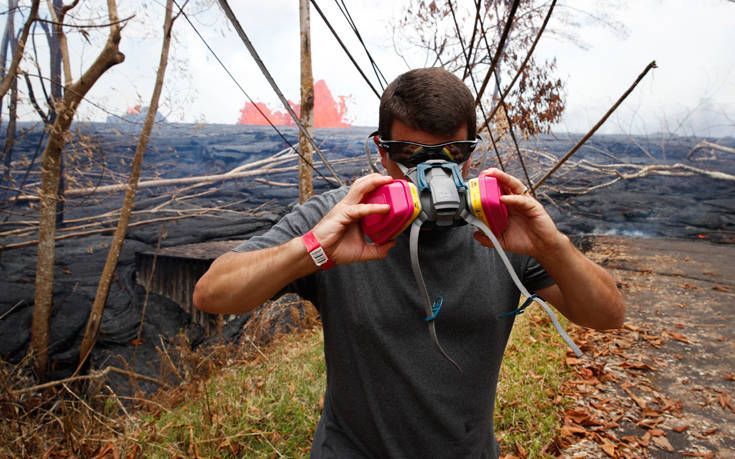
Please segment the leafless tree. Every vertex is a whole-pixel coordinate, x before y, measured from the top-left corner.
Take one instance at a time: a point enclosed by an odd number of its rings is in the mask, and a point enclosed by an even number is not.
[[[140,138],[132,163],[123,204],[121,208],[120,215],[100,281],[83,339],[80,348],[80,357],[79,368],[84,364],[92,349],[97,339],[103,311],[108,297],[110,287],[127,232],[140,176],[144,153],[146,151],[157,112],[165,75],[171,39],[172,26],[175,19],[172,13],[173,9],[173,0],[167,0],[163,29],[163,42],[160,59],[153,92]]]
[[[124,60],[124,56],[119,50],[122,26],[119,19],[115,0],[107,0],[107,10],[109,32],[106,43],[94,61],[76,82],[72,80],[69,52],[63,28],[66,14],[78,4],[78,0],[74,0],[71,4],[64,5],[58,14],[51,8],[59,37],[65,76],[63,97],[56,102],[55,111],[57,115],[49,134],[49,138],[42,156],[42,171],[40,197],[38,254],[35,285],[35,296],[30,349],[33,354],[35,371],[40,380],[46,379],[51,315],[53,300],[56,217],[62,150],[71,124],[81,100],[106,71]]]

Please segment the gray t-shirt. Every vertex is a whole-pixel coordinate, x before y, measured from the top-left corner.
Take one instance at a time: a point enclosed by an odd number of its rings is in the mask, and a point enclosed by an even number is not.
[[[496,252],[481,245],[471,237],[475,227],[467,225],[450,229],[422,231],[419,241],[420,266],[431,298],[443,296],[443,306],[436,319],[436,330],[441,347],[464,369],[462,373],[442,357],[433,345],[428,333],[423,302],[411,269],[407,231],[401,234],[385,259],[337,266],[297,280],[283,290],[297,293],[314,304],[319,311],[323,325],[327,383],[323,413],[315,434],[311,454],[311,458],[496,458],[499,451],[493,430],[494,401],[501,360],[514,319],[498,317],[516,308],[520,294]],[[345,187],[314,197],[295,209],[264,234],[250,239],[234,250],[255,250],[284,243],[309,231],[348,191]],[[532,257],[507,254],[522,282],[531,292],[554,284],[552,280]]]

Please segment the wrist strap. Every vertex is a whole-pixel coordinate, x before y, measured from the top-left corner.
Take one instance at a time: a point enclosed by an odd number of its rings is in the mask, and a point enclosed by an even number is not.
[[[330,258],[314,235],[312,231],[310,231],[301,237],[302,239],[307,251],[313,260],[315,264],[323,270],[326,270],[335,265],[334,261]]]

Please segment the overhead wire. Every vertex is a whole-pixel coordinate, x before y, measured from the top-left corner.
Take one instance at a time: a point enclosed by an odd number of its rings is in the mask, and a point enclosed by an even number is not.
[[[546,16],[538,33],[524,60],[509,85],[501,95],[499,101],[503,102],[512,89],[517,80],[523,72],[541,37],[544,32],[556,4],[557,0],[553,0],[550,6]],[[501,104],[497,103],[483,124],[483,127],[490,127],[487,126],[489,122],[493,117]]]
[[[269,118],[260,108],[248,94],[227,67],[218,56],[198,30],[178,3],[174,0],[174,3],[188,23],[215,59],[239,89],[256,109],[289,147],[321,178],[332,186],[332,181],[326,177],[307,159],[301,153],[285,136],[272,122]]]
[[[488,71],[484,79],[475,101],[475,105],[479,104],[490,78],[493,74],[496,65],[505,47],[505,43],[510,31],[514,17],[520,2],[520,0],[514,0],[510,10],[506,24],[500,38],[496,52],[492,60]],[[482,22],[480,19],[480,24],[482,28]]]
[[[365,51],[370,62],[379,84],[381,86],[381,90],[384,90],[388,83],[387,80],[373,58],[361,36],[353,19],[348,10],[344,0],[335,0],[335,2],[350,26]]]
[[[474,89],[476,93],[478,92],[474,76],[470,68],[470,56],[465,47],[461,34],[459,26],[451,0],[449,0],[448,3],[455,27],[462,51],[467,63],[468,73]],[[492,143],[496,157],[501,168],[501,170],[505,171],[505,167],[501,158],[495,141],[491,131],[488,128],[488,133]],[[481,102],[479,106],[484,119],[487,119],[485,113],[483,104]],[[479,2],[476,6],[477,11],[475,25],[480,13],[480,7]],[[473,30],[473,40],[475,35]]]
[[[525,162],[519,148],[514,131],[512,122],[507,110],[507,106],[504,101],[501,101],[503,106],[506,121],[508,125],[508,130],[514,144],[517,155],[526,179],[528,188],[531,192],[532,196],[536,198],[535,191],[526,167]],[[495,77],[495,84],[498,92],[502,92],[500,88],[499,77],[497,69],[497,62],[500,61],[496,59],[495,64],[492,69]],[[479,21],[481,36],[489,50],[489,44],[482,19]],[[510,30],[515,10],[514,8],[509,14],[509,17],[504,30],[504,35]],[[503,51],[499,48],[496,52],[496,58]],[[487,132],[491,132],[489,128]]]
[[[381,96],[370,81],[357,63],[336,32],[322,11],[316,3],[315,0],[311,0],[312,5],[314,6],[318,13],[342,48],[358,71],[366,82],[370,87],[377,97],[380,98]],[[219,0],[224,1],[226,0]]]
[[[246,34],[226,0],[219,0],[220,5],[246,47],[270,85],[281,101],[285,108],[289,113],[303,135],[306,138],[325,166],[329,170],[340,185],[345,185],[336,172],[331,166],[321,151],[316,144],[312,136],[303,125],[291,106],[282,93],[252,44]]]

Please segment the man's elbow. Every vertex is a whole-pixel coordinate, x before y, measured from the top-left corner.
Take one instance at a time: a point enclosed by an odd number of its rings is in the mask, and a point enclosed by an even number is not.
[[[594,327],[600,330],[611,329],[618,329],[623,327],[626,308],[622,298],[617,291],[616,294],[610,301],[606,310],[607,314],[605,314],[606,320],[600,327]]]
[[[215,314],[228,313],[237,313],[234,311],[230,312],[231,307],[228,302],[230,298],[226,290],[223,289],[221,280],[208,271],[199,279],[195,285],[192,297],[192,302],[194,307],[202,311]]]
[[[197,281],[195,285],[193,293],[192,300],[194,307],[200,310],[207,312],[213,312],[211,305],[212,303],[210,289],[208,283],[204,276]]]

